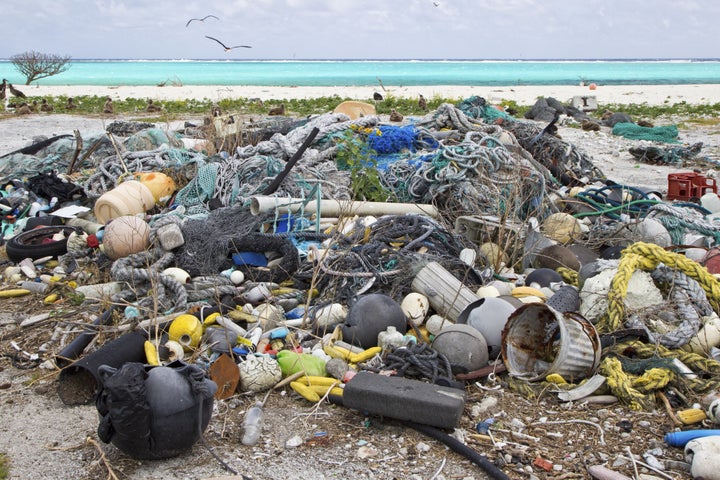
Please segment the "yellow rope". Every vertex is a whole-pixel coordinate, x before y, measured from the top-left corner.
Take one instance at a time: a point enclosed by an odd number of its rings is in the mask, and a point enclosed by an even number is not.
[[[577,287],[579,286],[579,276],[577,271],[566,267],[558,267],[556,270],[561,276],[564,282],[570,285]]]
[[[720,362],[711,358],[707,358],[695,353],[679,349],[669,349],[661,345],[651,345],[638,342],[624,342],[608,348],[605,353],[615,353],[621,355],[625,350],[631,349],[636,356],[640,358],[649,358],[655,356],[663,358],[676,358],[696,373],[703,373],[710,374],[713,378],[688,378],[684,376],[676,376],[669,381],[676,383],[681,382],[685,388],[688,388],[696,393],[702,393],[720,388]]]
[[[623,371],[620,361],[615,357],[605,357],[602,361],[599,367],[599,372],[607,378],[607,384],[613,394],[623,403],[627,405],[634,410],[643,410],[647,406],[652,405],[652,399],[640,392],[632,386],[632,379],[627,373]]]
[[[617,273],[613,277],[608,294],[608,308],[606,314],[601,317],[596,326],[599,332],[611,332],[617,330],[622,324],[625,309],[624,300],[630,279],[635,270],[639,268],[648,271],[654,270],[658,264],[662,263],[671,268],[681,271],[698,282],[707,294],[708,300],[715,312],[720,312],[720,281],[707,271],[705,267],[681,254],[667,251],[658,245],[642,242],[638,242],[623,250]]]
[[[640,376],[634,379],[632,382],[633,387],[639,391],[644,393],[648,393],[665,388],[676,376],[673,371],[663,368],[651,368],[646,371]]]

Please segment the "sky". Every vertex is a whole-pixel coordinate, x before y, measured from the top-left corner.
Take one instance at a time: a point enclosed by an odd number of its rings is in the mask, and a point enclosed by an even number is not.
[[[0,59],[31,50],[77,59],[92,58],[123,59],[546,59],[628,58],[720,58],[720,0],[299,0],[88,0],[17,0],[3,2],[3,40],[0,44]],[[227,51],[204,35],[215,37],[227,45],[251,45],[250,49],[240,48]],[[219,18],[193,22],[186,26],[188,20],[211,14]]]

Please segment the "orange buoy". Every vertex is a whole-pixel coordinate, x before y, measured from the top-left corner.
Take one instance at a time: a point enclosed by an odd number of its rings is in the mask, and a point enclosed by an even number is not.
[[[590,85],[589,83],[589,89],[592,90],[596,90],[597,86],[595,83],[591,83]]]

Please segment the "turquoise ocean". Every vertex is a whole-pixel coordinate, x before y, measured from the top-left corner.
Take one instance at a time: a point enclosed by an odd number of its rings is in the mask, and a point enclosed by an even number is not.
[[[194,85],[302,86],[377,86],[380,82],[387,86],[458,85],[489,86],[506,85],[576,85],[581,82],[605,85],[720,84],[720,59],[691,59],[663,60],[639,59],[635,60],[370,60],[262,60],[248,61],[212,60],[72,60],[70,68],[61,74],[36,81],[40,85]],[[13,83],[24,84],[24,79],[9,61],[0,61],[0,75]]]

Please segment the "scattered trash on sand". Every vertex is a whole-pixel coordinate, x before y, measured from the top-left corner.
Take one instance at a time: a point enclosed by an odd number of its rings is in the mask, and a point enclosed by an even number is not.
[[[712,477],[712,470],[698,464],[716,456],[720,381],[720,204],[715,179],[692,170],[693,162],[715,163],[702,155],[702,143],[679,147],[677,126],[640,126],[616,113],[601,121],[589,114],[597,104],[592,97],[575,99],[569,107],[545,98],[521,120],[475,96],[399,122],[384,121],[371,105],[348,101],[333,112],[297,119],[282,114],[251,121],[231,114],[171,131],[138,122],[114,122],[102,133],[51,136],[0,157],[5,261],[0,299],[14,315],[1,326],[6,368],[32,368],[69,409],[95,404],[98,416],[96,449],[137,460],[172,461],[175,469],[195,451],[213,454],[204,476],[243,472],[243,478],[271,478],[272,461],[259,457],[320,448],[356,449],[355,461],[378,467],[398,462],[395,472],[377,478],[424,478],[427,473],[402,470],[437,443],[448,447],[446,475],[544,479],[547,474],[576,478],[628,478],[641,472],[667,478]],[[638,142],[628,153],[638,160],[678,168],[668,179],[667,192],[617,183],[584,149],[558,136],[557,123],[597,122],[597,129]],[[413,430],[424,439],[400,458],[353,438],[380,422],[396,424],[399,432]],[[289,426],[301,411],[321,412],[330,432]],[[246,470],[243,457],[253,457],[266,472]],[[349,418],[356,419],[346,438],[341,433]],[[95,472],[114,469],[108,462],[94,465]]]

